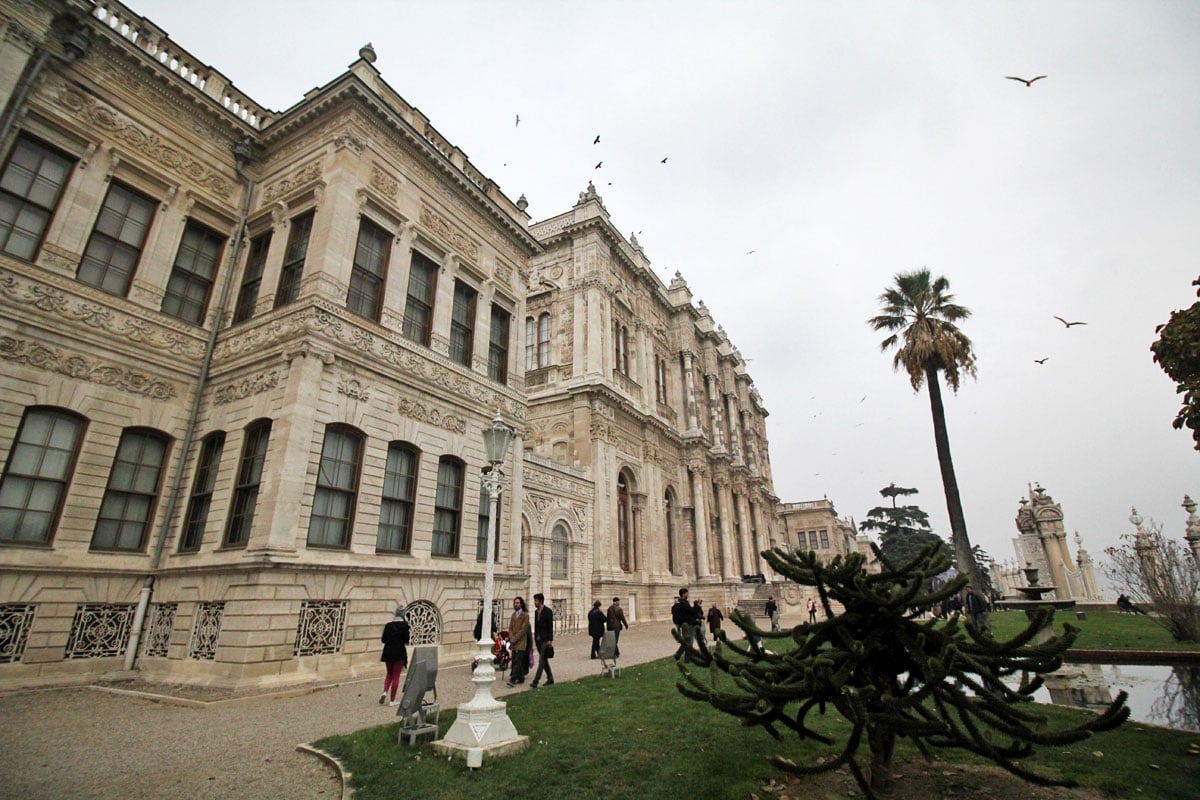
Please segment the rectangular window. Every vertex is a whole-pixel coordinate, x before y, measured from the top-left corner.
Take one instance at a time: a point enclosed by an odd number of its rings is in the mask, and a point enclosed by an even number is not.
[[[269,232],[251,239],[241,287],[237,298],[233,320],[234,325],[252,318],[260,294],[262,277],[272,236]]]
[[[86,247],[84,255],[77,272],[77,280],[116,296],[126,296],[142,250],[154,213],[156,201],[124,185],[113,181],[110,187]]]
[[[434,299],[438,267],[434,262],[422,254],[415,251],[412,256],[402,332],[405,337],[426,346],[430,343]]]
[[[230,514],[223,545],[229,547],[243,546],[248,542],[256,509],[271,429],[271,420],[260,420],[249,425],[245,430],[242,450],[239,460]]]
[[[455,281],[450,332],[449,355],[453,361],[471,367],[472,358],[477,292],[471,287],[460,281]]]
[[[392,239],[391,234],[364,218],[360,223],[359,232],[346,304],[351,312],[375,321],[379,321],[383,300],[383,293]]]
[[[819,549],[818,533],[815,531],[809,531],[809,550],[815,550]]]
[[[26,412],[14,441],[0,486],[0,542],[28,544],[48,544],[64,501],[84,428],[84,419],[66,412],[49,409],[34,409]]]
[[[167,450],[167,438],[155,432],[143,430],[126,430],[121,437],[100,508],[91,543],[91,549],[135,551],[143,549],[158,492]]]
[[[180,546],[180,552],[193,552],[199,549],[208,517],[214,487],[224,441],[224,433],[218,432],[205,437],[202,445],[191,495],[185,516],[185,524]]]
[[[419,454],[415,449],[401,444],[394,444],[389,447],[385,472],[376,548],[378,552],[410,553],[411,543],[416,487],[417,469]]]
[[[525,355],[525,369],[527,372],[536,369],[536,360],[535,356],[536,348],[536,325],[535,320],[531,317],[526,318]]]
[[[510,322],[511,316],[507,311],[494,304],[491,309],[489,336],[488,367],[488,375],[490,379],[502,384],[506,384],[509,353]]]
[[[291,228],[275,299],[274,307],[278,308],[295,302],[298,297],[315,212],[311,211],[291,220]]]
[[[819,532],[820,538],[821,549],[829,549],[830,546],[829,541],[828,534],[826,530],[822,530]]]
[[[186,227],[168,282],[161,308],[161,312],[198,325],[203,324],[225,239],[215,231],[189,220]]]
[[[37,141],[22,136],[17,139],[0,179],[0,250],[10,255],[29,260],[33,260],[61,196],[62,190],[74,164],[73,160]]]
[[[464,469],[462,463],[444,457],[439,464],[431,551],[432,555],[453,557],[458,555],[461,526],[461,512],[463,495]]]
[[[358,488],[362,437],[351,430],[339,428],[327,428],[324,440],[307,541],[311,546],[348,548],[350,539],[350,533]]]
[[[538,322],[538,348],[537,359],[539,368],[544,368],[550,364],[550,350],[551,318],[549,313],[546,312],[540,315]]]
[[[486,476],[481,482],[477,530],[476,561],[486,561],[488,526],[488,521],[490,510],[490,497],[485,484]],[[500,524],[502,505],[502,495],[497,500],[497,508],[493,526],[495,533],[493,542],[494,560],[499,561],[500,541]],[[485,467],[483,471],[484,476],[490,471],[490,467]]]

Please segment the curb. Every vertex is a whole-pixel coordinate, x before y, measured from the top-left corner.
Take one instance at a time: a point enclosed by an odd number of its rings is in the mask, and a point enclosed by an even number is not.
[[[320,749],[303,743],[296,746],[297,751],[313,755],[333,768],[338,775],[341,787],[341,800],[352,800],[354,792],[348,783],[352,773],[346,770],[340,760]]]

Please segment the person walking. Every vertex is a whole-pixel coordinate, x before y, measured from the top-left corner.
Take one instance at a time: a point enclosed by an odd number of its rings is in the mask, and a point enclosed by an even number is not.
[[[529,670],[530,640],[531,629],[529,616],[526,611],[524,597],[518,596],[513,599],[513,613],[510,619],[508,631],[512,658],[508,686],[513,686],[524,683],[525,677]]]
[[[410,638],[410,627],[406,620],[406,608],[402,605],[396,608],[393,619],[385,624],[381,637],[383,645],[381,660],[386,666],[386,673],[383,690],[378,701],[381,705],[388,701],[389,692],[391,705],[397,705],[396,694],[400,684],[400,677],[407,664],[407,648]]]
[[[770,597],[765,605],[765,611],[771,624],[771,631],[780,631],[778,607],[773,597]]]
[[[721,629],[721,625],[724,615],[718,606],[714,603],[709,609],[707,613],[707,623],[713,643],[717,642],[719,633]]]
[[[808,613],[809,623],[812,624],[816,622],[817,608],[815,601],[812,597],[808,597],[806,605],[806,609]]]
[[[985,597],[975,592],[972,587],[968,585],[965,590],[965,594],[963,606],[969,616],[972,623],[979,628],[990,631],[991,627],[988,617],[989,606]]]
[[[700,642],[705,640],[704,626],[705,620],[705,613],[700,599],[694,601],[692,610],[693,618],[692,622],[695,640]]]
[[[607,611],[607,629],[610,631],[615,631],[615,637],[614,658],[619,658],[620,654],[619,647],[619,641],[621,630],[629,627],[623,610],[620,605],[620,601],[619,597],[613,597],[612,602]]]
[[[676,661],[686,655],[691,662],[688,652],[693,644],[694,636],[693,622],[694,620],[693,607],[688,598],[689,590],[685,587],[679,590],[678,597],[672,608],[672,620],[679,632],[680,645],[674,655]]]
[[[590,658],[595,659],[599,658],[600,643],[605,633],[607,622],[607,618],[605,614],[601,609],[601,602],[596,600],[588,614],[588,632],[592,639]]]
[[[538,655],[538,666],[530,687],[537,689],[544,670],[546,677],[546,686],[553,685],[554,679],[549,661],[553,656],[553,611],[548,607],[544,605],[544,595],[537,592],[534,596],[534,611],[533,626],[534,640]]]

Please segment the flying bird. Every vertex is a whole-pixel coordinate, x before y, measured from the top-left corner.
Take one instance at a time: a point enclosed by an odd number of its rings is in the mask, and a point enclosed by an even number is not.
[[[667,163],[668,157],[664,157],[660,162],[662,164],[663,164]]]
[[[598,144],[600,141],[600,137],[601,136],[597,135],[594,140],[593,144]]]
[[[1058,316],[1054,316],[1055,319],[1061,322],[1068,328],[1078,325],[1085,325],[1089,323],[1080,321],[1076,321],[1070,322]]]
[[[1031,87],[1033,83],[1049,76],[1043,75],[1028,80],[1023,78],[1012,76],[1006,76],[1007,79],[1023,82],[1027,87]]]
[[[520,121],[520,117],[518,113],[515,118],[515,127],[519,125]]]
[[[600,169],[602,166],[602,160],[595,165],[594,169]]]
[[[1048,357],[1044,358],[1038,359],[1034,359],[1034,362],[1040,365],[1045,363],[1048,359]]]
[[[751,250],[746,252],[746,255],[750,255],[755,253],[757,251],[755,250]]]

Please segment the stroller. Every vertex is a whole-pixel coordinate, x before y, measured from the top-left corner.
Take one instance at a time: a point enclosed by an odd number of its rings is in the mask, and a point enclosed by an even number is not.
[[[504,671],[508,670],[511,664],[511,657],[509,635],[507,630],[502,630],[494,637],[492,650],[493,660],[493,668],[497,671]],[[471,666],[472,671],[476,670],[479,661],[473,658]]]

